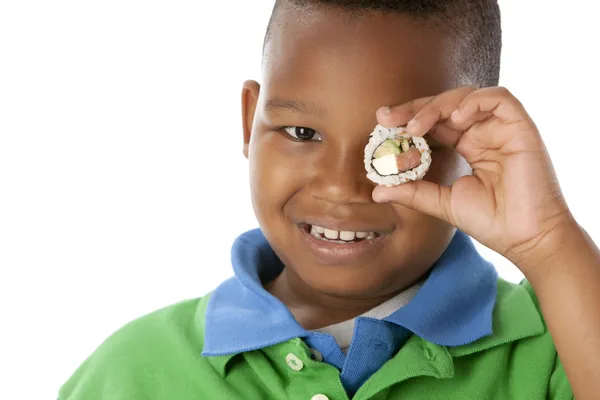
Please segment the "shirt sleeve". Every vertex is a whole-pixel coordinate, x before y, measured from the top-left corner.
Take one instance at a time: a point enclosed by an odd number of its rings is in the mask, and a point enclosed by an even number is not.
[[[137,367],[128,356],[119,354],[124,349],[112,340],[109,340],[102,345],[85,361],[59,390],[59,400],[120,400],[140,398],[139,394],[131,390],[137,386],[133,384],[135,378],[133,372]]]
[[[550,378],[549,386],[548,399],[551,400],[573,400],[574,396],[570,385],[567,378],[565,371],[561,362],[557,354],[554,370]]]
[[[165,380],[182,376],[172,367],[191,363],[188,359],[196,360],[196,353],[201,346],[196,328],[196,312],[200,299],[192,299],[165,308],[139,318],[125,325],[110,336],[83,363],[59,390],[59,400],[121,400],[148,399],[148,393],[152,393],[157,398],[182,398],[176,395],[164,394],[166,389]]]

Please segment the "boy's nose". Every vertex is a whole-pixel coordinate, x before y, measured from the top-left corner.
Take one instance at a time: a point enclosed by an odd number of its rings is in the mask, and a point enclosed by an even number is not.
[[[364,146],[354,144],[341,147],[337,146],[324,152],[316,166],[316,172],[312,180],[309,185],[309,190],[313,196],[322,200],[335,204],[367,203],[372,202],[372,193],[374,185],[371,181],[367,179],[364,164]]]

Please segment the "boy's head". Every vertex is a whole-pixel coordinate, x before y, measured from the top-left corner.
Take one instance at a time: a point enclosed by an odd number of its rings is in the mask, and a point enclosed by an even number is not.
[[[375,111],[381,106],[399,104],[417,98],[436,94],[460,85],[491,86],[498,84],[501,38],[498,4],[492,0],[278,0],[275,6],[264,44],[262,83],[246,82],[243,93],[243,108],[245,152],[249,159],[252,198],[256,216],[267,238],[286,266],[287,281],[304,291],[346,298],[364,298],[390,295],[423,276],[447,247],[455,230],[446,223],[402,207],[374,203],[371,196],[374,184],[367,179],[363,161],[364,148],[376,123]],[[445,184],[471,172],[464,160],[452,150],[430,141],[433,163],[425,179]],[[320,240],[309,234],[313,226],[339,231],[375,233],[376,239],[364,239],[348,244]]]

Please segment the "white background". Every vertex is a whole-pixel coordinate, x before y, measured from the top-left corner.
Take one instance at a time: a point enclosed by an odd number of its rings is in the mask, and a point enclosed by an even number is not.
[[[241,153],[240,89],[245,78],[259,79],[262,38],[271,9],[272,1],[162,1],[106,0],[100,2],[11,0],[0,3],[0,272],[0,399],[54,399],[59,387],[102,340],[125,323],[141,315],[183,299],[201,296],[230,275],[229,246],[237,234],[256,225],[249,200],[246,162]],[[544,135],[572,210],[595,239],[600,241],[600,221],[596,193],[600,140],[597,120],[600,88],[598,5],[591,1],[501,1],[504,21],[504,45],[502,81],[525,103]],[[487,250],[503,276],[514,281],[521,279],[518,270]],[[231,153],[223,155],[212,150],[215,140],[230,144]],[[230,168],[214,170],[216,164]]]

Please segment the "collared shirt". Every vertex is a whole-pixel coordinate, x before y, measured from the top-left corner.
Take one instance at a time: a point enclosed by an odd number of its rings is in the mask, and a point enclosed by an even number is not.
[[[479,271],[466,268],[478,256],[453,243],[429,278],[411,302],[394,314],[394,321],[376,322],[375,326],[401,323],[414,332],[395,355],[381,367],[352,396],[344,386],[340,370],[331,364],[313,359],[311,349],[300,336],[306,331],[296,328],[283,333],[296,337],[273,345],[268,343],[281,339],[281,335],[266,336],[278,331],[268,327],[274,324],[284,328],[292,326],[284,310],[268,314],[270,299],[257,285],[238,286],[233,279],[225,284],[244,290],[233,294],[243,299],[257,298],[258,308],[241,307],[242,301],[231,302],[212,298],[216,293],[174,304],[130,322],[112,335],[93,352],[60,389],[59,400],[193,400],[201,399],[244,400],[284,399],[289,400],[410,400],[455,399],[573,400],[573,393],[544,321],[533,288],[525,281],[520,286],[498,279],[496,297],[492,317],[493,334],[485,336],[491,330],[487,320],[475,318],[478,314],[490,315],[478,305],[468,305],[482,294],[469,286],[474,274],[487,287]],[[234,263],[253,262],[258,265],[276,261],[258,234],[243,237],[234,250]],[[251,313],[264,324],[265,337],[259,341],[256,324],[247,314],[237,322],[235,312]],[[446,276],[455,286],[444,289],[442,280],[448,269],[453,269],[459,277]],[[200,355],[203,350],[221,350],[223,355]],[[259,345],[264,347],[235,353],[237,348]],[[212,318],[206,314],[210,302],[214,308]],[[231,322],[230,328],[213,324],[220,319],[220,323]],[[440,299],[429,288],[438,286]],[[254,337],[244,338],[245,327]],[[214,334],[219,330],[225,336],[221,338]],[[228,291],[218,290],[222,297]],[[458,240],[468,239],[461,235]]]
[[[416,283],[397,294],[392,298],[364,313],[360,317],[382,320],[410,302],[421,287],[421,283]],[[356,323],[356,317],[336,324],[317,329],[311,331],[328,334],[332,336],[344,354],[346,355],[350,346],[354,334],[354,330]]]
[[[259,349],[296,338],[302,338],[310,347],[319,351],[324,361],[341,370],[341,381],[349,394],[353,394],[379,369],[394,356],[413,333],[432,343],[444,346],[461,346],[492,334],[492,312],[496,295],[497,273],[493,266],[479,255],[469,237],[458,231],[447,249],[436,263],[429,276],[413,299],[406,305],[382,320],[362,317],[356,318],[355,332],[347,355],[343,353],[331,335],[308,331],[301,327],[284,304],[265,290],[262,283],[278,275],[284,267],[273,251],[260,230],[253,230],[239,237],[232,247],[232,263],[235,276],[218,287],[213,294],[206,313],[206,334],[203,355],[210,356],[233,354]]]

